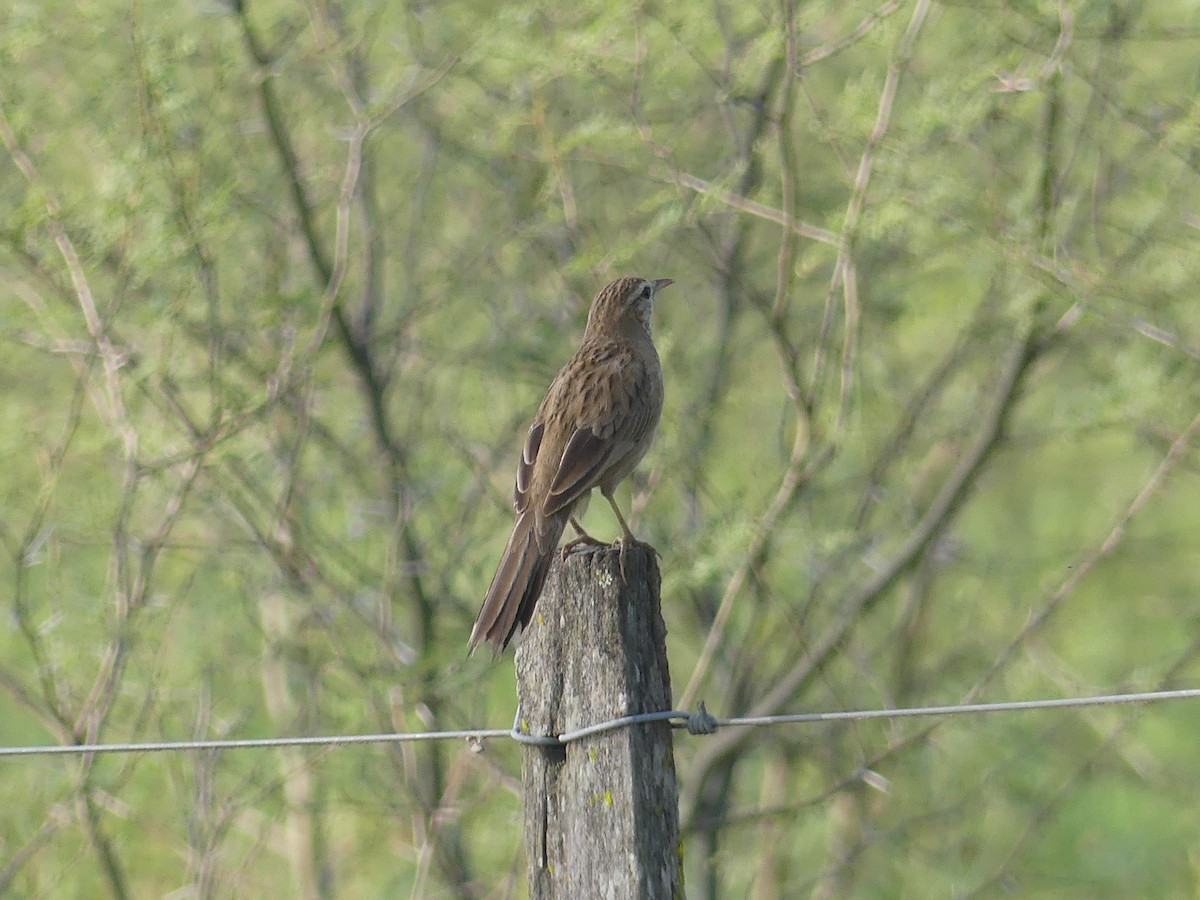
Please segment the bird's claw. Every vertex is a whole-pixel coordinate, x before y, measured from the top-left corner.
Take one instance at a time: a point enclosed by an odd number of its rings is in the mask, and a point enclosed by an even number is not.
[[[632,546],[651,552],[658,558],[662,558],[661,553],[651,544],[638,540],[631,535],[627,535],[616,540],[612,546],[618,550],[618,558],[620,574],[623,582],[627,584],[628,580],[626,576],[625,563],[627,549]]]

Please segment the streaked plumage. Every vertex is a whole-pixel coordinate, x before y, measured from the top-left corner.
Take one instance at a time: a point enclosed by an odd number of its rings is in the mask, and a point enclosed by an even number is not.
[[[531,424],[518,464],[514,494],[516,522],[469,638],[469,650],[488,639],[496,655],[529,623],[562,533],[577,508],[581,511],[592,489],[598,487],[611,504],[623,529],[622,542],[635,541],[611,495],[619,483],[632,472],[650,445],[663,405],[663,374],[650,332],[654,295],[673,280],[626,277],[615,280],[602,289],[593,302],[581,346],[554,379]]]

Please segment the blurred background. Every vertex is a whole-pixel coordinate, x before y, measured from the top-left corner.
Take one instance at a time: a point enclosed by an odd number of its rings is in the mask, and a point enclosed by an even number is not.
[[[1200,685],[1197,372],[1200,349],[1200,10],[1185,0],[577,2],[266,0],[145,3],[9,0],[0,7],[0,605],[0,745],[507,728],[516,705],[511,657],[465,656],[465,639],[511,525],[510,487],[528,418],[578,339],[595,289],[621,273],[676,279],[655,313],[669,396],[656,443],[624,497],[638,534],[662,551],[663,601],[677,704],[731,716],[1065,696]],[[1200,890],[1198,703],[796,726],[675,738],[690,897],[1195,896]],[[463,743],[0,759],[0,893],[18,897],[507,897],[524,895],[519,750],[498,740],[477,751]],[[585,523],[601,538],[619,533],[605,503],[594,503]]]

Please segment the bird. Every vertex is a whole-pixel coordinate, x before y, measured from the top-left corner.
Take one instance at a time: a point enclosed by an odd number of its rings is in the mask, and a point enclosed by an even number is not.
[[[530,425],[518,462],[513,499],[515,523],[468,639],[468,654],[484,641],[491,641],[494,659],[528,626],[564,529],[570,523],[579,537],[563,547],[563,558],[579,543],[605,546],[585,532],[578,522],[593,489],[598,488],[612,508],[623,532],[617,543],[623,564],[626,547],[639,545],[614,498],[614,490],[634,470],[651,444],[663,407],[664,389],[662,368],[651,336],[654,297],[674,279],[627,276],[611,281],[594,297],[579,348],[553,380]]]

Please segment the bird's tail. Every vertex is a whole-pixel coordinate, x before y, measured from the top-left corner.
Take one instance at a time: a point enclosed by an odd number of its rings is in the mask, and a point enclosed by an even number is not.
[[[472,652],[484,639],[493,643],[493,656],[498,656],[517,632],[524,629],[530,622],[536,602],[542,590],[565,523],[554,517],[542,521],[540,541],[535,513],[528,510],[518,518],[474,624],[468,644],[468,652]]]

